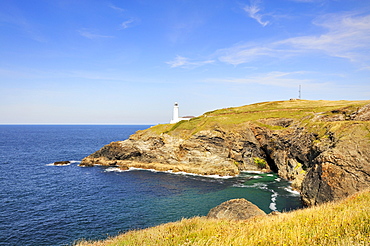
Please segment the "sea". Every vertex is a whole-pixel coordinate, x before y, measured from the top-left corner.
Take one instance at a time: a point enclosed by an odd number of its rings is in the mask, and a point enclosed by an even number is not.
[[[274,173],[243,173],[236,177],[202,176],[181,173],[159,172],[152,170],[133,169],[125,171],[110,167],[79,167],[80,160],[113,141],[124,140],[137,131],[151,127],[142,125],[0,125],[0,245],[72,245],[80,239],[96,240],[103,239],[131,230],[145,228],[196,216],[206,216],[210,209],[230,199],[245,198],[258,206],[267,213],[274,211],[286,211],[302,208],[302,203],[299,194],[291,189],[289,182],[280,178]],[[71,161],[70,165],[60,166],[52,165],[57,161]]]

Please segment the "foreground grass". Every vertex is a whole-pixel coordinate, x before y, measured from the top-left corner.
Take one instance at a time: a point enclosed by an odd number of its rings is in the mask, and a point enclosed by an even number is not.
[[[132,231],[104,241],[93,242],[83,241],[76,244],[80,246],[91,245],[97,246],[120,245],[344,245],[370,245],[370,190],[366,190],[341,201],[322,205],[272,216],[266,216],[244,221],[236,221],[207,219],[203,217],[196,217],[189,219],[184,219],[178,222],[168,223],[155,227],[136,231]]]

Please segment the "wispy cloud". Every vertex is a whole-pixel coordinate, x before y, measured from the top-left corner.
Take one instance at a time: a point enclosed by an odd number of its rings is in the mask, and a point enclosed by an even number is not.
[[[134,23],[135,20],[132,18],[128,20],[123,22],[122,24],[121,22],[121,27],[122,29],[126,29],[130,27],[132,23]]]
[[[283,55],[287,55],[286,51],[280,50],[268,44],[264,45],[259,45],[249,43],[245,44],[237,44],[229,48],[221,49],[216,52],[216,55],[221,62],[223,62],[234,65],[237,65],[250,62],[260,58],[268,56],[273,57],[282,57]]]
[[[249,17],[256,20],[257,22],[263,26],[265,26],[269,24],[269,21],[263,21],[262,19],[263,15],[259,12],[261,11],[260,5],[261,1],[257,0],[251,0],[250,3],[251,4],[246,6],[242,9],[245,11],[246,11]]]
[[[228,48],[218,50],[216,53],[220,61],[235,65],[247,63],[262,57],[285,57],[295,55],[312,54],[313,51],[335,57],[345,58],[353,62],[358,62],[363,64],[360,66],[369,66],[370,58],[370,15],[361,16],[351,13],[335,14],[322,16],[314,20],[312,24],[322,27],[326,30],[320,34],[316,35],[300,36],[277,41],[269,43],[255,44],[237,44]]]
[[[315,20],[313,24],[326,28],[327,32],[320,35],[312,36],[304,36],[286,39],[276,43],[278,45],[287,45],[297,50],[306,51],[310,51],[314,50],[324,52],[331,56],[346,58],[352,61],[361,61],[365,59],[369,60],[370,50],[369,43],[370,45],[370,15],[362,16],[357,16],[350,13],[338,15],[333,14],[324,16]]]
[[[125,21],[120,24],[120,29],[126,29],[132,26],[132,24],[136,22],[137,20],[134,18],[129,18],[129,19]],[[107,5],[112,9],[116,11],[117,12],[121,13],[126,12],[126,10],[122,8],[112,4]],[[121,16],[123,15],[121,14],[120,14]]]
[[[114,10],[118,11],[119,12],[124,12],[125,10],[125,9],[118,7],[115,5],[111,4],[107,5]]]
[[[0,12],[0,25],[4,24],[2,23],[7,23],[13,26],[21,31],[26,34],[28,38],[32,39],[39,42],[44,43],[48,41],[45,37],[40,31],[37,24],[32,21],[25,16],[22,10],[9,2],[9,5],[4,9],[5,10]]]
[[[84,29],[78,31],[80,35],[86,38],[91,39],[109,38],[114,38],[114,36],[104,35],[97,34],[92,31]]]
[[[282,87],[297,87],[297,85],[308,84],[314,85],[316,83],[308,78],[302,79],[301,76],[309,72],[300,71],[294,72],[287,72],[275,71],[264,74],[258,74],[243,78],[223,78],[207,79],[206,82],[232,83],[241,84],[255,84],[270,85]]]
[[[291,0],[289,1],[300,2],[307,3],[320,2],[327,1],[325,0]]]
[[[188,58],[181,56],[178,55],[173,61],[165,62],[172,68],[180,67],[183,68],[193,68],[201,66],[215,62],[215,60],[194,61],[192,61]]]

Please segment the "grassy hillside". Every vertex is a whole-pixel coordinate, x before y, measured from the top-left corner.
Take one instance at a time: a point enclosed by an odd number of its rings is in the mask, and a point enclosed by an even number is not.
[[[370,245],[370,189],[356,194],[344,200],[333,203],[329,203],[314,207],[271,216],[258,217],[250,220],[242,221],[235,221],[207,219],[203,217],[197,217],[142,230],[132,231],[104,241],[96,242],[91,242],[83,241],[78,243],[79,246],[92,245],[98,246],[119,245],[233,245],[306,245],[344,245]]]
[[[322,115],[344,114],[355,111],[359,108],[370,103],[370,100],[364,101],[347,101],[343,100],[339,101],[332,101],[320,100],[316,101],[308,100],[293,100],[291,101],[278,101],[258,103],[239,107],[227,108],[208,112],[201,116],[192,119],[188,121],[181,121],[176,124],[163,124],[152,127],[149,131],[158,134],[163,133],[167,133],[184,137],[189,136],[197,132],[219,126],[226,128],[236,128],[243,124],[250,122],[265,126],[275,130],[282,128],[277,126],[271,126],[263,124],[260,120],[262,119],[285,118],[296,120],[296,121],[307,122],[315,116],[319,114]]]

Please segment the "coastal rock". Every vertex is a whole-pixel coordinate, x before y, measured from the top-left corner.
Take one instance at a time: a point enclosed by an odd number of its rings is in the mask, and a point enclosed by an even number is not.
[[[207,216],[207,218],[225,219],[236,220],[244,220],[257,216],[262,216],[266,215],[266,213],[257,207],[257,206],[250,202],[245,199],[234,199],[227,201],[210,210]]]
[[[356,135],[363,131],[356,132],[356,126],[352,126],[352,134],[344,136],[334,142],[336,142],[335,147],[330,148],[316,157],[313,163],[313,167],[309,170],[302,183],[302,200],[308,205],[314,205],[329,201],[336,200],[346,197],[370,186],[370,145],[368,139],[357,136]]]
[[[82,160],[80,166],[91,166],[96,165],[117,166],[123,169],[134,167],[161,171],[184,172],[206,175],[235,176],[244,171],[276,171],[280,177],[291,181],[294,189],[300,191],[305,204],[313,205],[340,199],[370,186],[370,104],[361,102],[352,102],[340,101],[336,102],[306,101],[298,101],[270,102],[236,108],[218,110],[207,113],[200,117],[170,125],[160,125],[132,134],[128,140],[110,143]],[[324,107],[330,110],[321,112]],[[316,109],[313,104],[321,106]]]
[[[55,165],[67,165],[71,163],[70,161],[58,161],[53,163]]]

